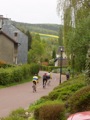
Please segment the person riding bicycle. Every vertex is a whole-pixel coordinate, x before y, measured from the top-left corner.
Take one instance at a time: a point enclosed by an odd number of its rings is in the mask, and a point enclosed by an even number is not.
[[[47,75],[48,74],[44,73],[43,78],[43,88],[47,87],[46,86],[47,80]]]
[[[38,75],[36,73],[33,77],[33,80],[36,80],[38,84],[39,81],[38,80]]]
[[[33,92],[36,92],[36,86],[38,82],[38,77],[36,73],[33,77],[32,83],[33,81],[32,89],[33,87]]]
[[[51,79],[52,79],[51,74],[49,71],[47,74],[47,85],[50,85]]]
[[[33,92],[36,92],[36,87],[37,81],[35,80],[31,81],[33,82],[32,89],[33,87]]]

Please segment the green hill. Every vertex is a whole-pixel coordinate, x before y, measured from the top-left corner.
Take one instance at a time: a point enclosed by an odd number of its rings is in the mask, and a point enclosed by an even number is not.
[[[28,31],[33,32],[45,34],[55,35],[58,36],[60,27],[62,27],[62,25],[54,24],[32,24],[19,22],[11,21],[13,22],[13,26],[14,24],[15,26],[23,31],[25,31],[30,30]]]

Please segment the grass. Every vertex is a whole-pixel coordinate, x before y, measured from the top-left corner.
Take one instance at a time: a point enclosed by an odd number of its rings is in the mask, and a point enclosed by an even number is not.
[[[54,35],[47,34],[43,34],[39,33],[40,36],[43,36],[56,38],[58,39],[58,36]]]
[[[39,34],[41,38],[46,39],[51,38],[58,39],[59,37],[55,35],[46,34],[38,33],[35,32],[35,34]]]

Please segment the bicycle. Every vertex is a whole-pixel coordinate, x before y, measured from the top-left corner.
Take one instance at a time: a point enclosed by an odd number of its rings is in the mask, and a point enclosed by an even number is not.
[[[36,92],[36,81],[33,81],[33,86],[32,84],[33,92]]]
[[[46,87],[47,80],[44,80],[43,84],[43,88],[47,88]]]

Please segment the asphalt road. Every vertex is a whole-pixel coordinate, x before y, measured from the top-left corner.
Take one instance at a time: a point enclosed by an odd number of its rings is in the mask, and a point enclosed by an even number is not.
[[[29,105],[33,103],[41,97],[45,95],[48,95],[49,92],[53,90],[53,88],[54,88],[59,85],[59,82],[60,74],[54,73],[52,73],[52,77],[51,84],[50,86],[46,86],[45,90],[44,88],[43,90],[42,83],[42,76],[45,72],[44,71],[40,71],[39,74],[41,76],[40,81],[37,86],[37,92],[35,93],[33,93],[32,88],[32,82],[30,82],[14,86],[0,89],[0,117],[5,117],[9,115],[12,111],[18,109],[18,108],[22,108],[26,109],[30,106]],[[67,79],[62,74],[61,79],[62,77],[62,82]]]

